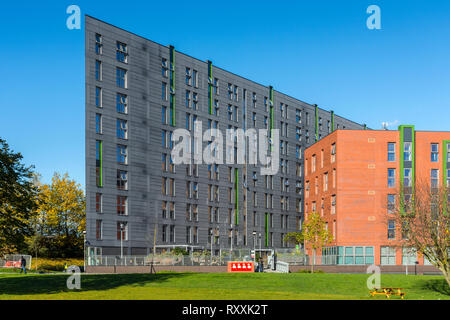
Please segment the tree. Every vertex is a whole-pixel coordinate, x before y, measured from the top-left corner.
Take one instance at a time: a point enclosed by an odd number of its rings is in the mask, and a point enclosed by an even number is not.
[[[302,246],[304,242],[304,234],[300,232],[289,232],[284,236],[283,240],[288,243],[297,245]]]
[[[322,219],[318,213],[313,212],[307,216],[304,226],[304,232],[303,230],[304,239],[308,246],[310,246],[313,252],[313,263],[311,263],[311,272],[315,271],[314,270],[314,264],[315,262],[316,250],[328,244],[332,241],[333,237],[331,233],[327,230],[325,221]]]
[[[440,270],[443,274],[450,287],[450,187],[435,186],[431,187],[428,183],[421,181],[412,188],[401,188],[396,196],[398,200],[395,207],[394,215],[390,214],[387,219],[395,221],[397,229],[401,230],[401,240],[399,241],[402,247],[414,248],[420,254],[427,258],[429,262]]]
[[[26,246],[25,241],[26,237],[32,234],[32,229],[29,222],[33,215],[37,205],[35,200],[37,190],[33,183],[33,166],[27,167],[21,163],[23,156],[19,153],[15,153],[9,149],[9,146],[6,141],[0,138],[0,254],[11,253],[23,250]]]
[[[39,190],[39,202],[38,213],[34,222],[36,229],[36,233],[40,234],[39,241],[39,246],[47,248],[48,257],[78,257],[83,255],[84,244],[83,233],[85,229],[85,199],[84,192],[79,184],[69,178],[67,172],[63,177],[59,173],[55,173],[50,184],[42,184]]]

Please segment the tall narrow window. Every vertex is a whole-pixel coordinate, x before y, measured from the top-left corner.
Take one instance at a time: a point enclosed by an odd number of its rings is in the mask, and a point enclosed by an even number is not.
[[[163,101],[167,101],[167,83],[163,82],[162,83],[162,96],[161,96]]]
[[[102,238],[102,228],[103,230],[102,226],[103,228],[102,220],[96,220],[96,240],[101,240]]]
[[[128,240],[128,226],[127,222],[126,222],[121,221],[117,222],[117,240]]]
[[[102,89],[100,87],[96,87],[95,94],[95,103],[96,107],[100,107],[101,109],[102,105]]]
[[[411,187],[412,183],[412,169],[410,168],[404,168],[404,182],[403,180],[404,187]]]
[[[116,48],[117,46],[116,55],[116,59],[117,61],[127,63],[127,55],[128,57],[127,49],[127,45],[121,42],[117,41]]]
[[[412,142],[404,142],[404,161],[411,161],[412,159]]]
[[[101,81],[102,79],[102,68],[101,61],[97,60],[96,59],[95,66],[95,78],[97,81]]]
[[[98,141],[97,139],[96,144],[96,185],[97,187],[101,187],[103,186],[102,179],[103,181],[102,174],[102,141]]]
[[[95,36],[95,53],[99,55],[103,54],[102,53],[102,36],[100,34],[96,33]]]
[[[98,213],[102,213],[102,194],[100,193],[96,193],[96,203],[95,201],[96,207],[96,212]]]
[[[395,221],[393,220],[388,220],[388,239],[395,239]]]
[[[127,71],[124,69],[117,67],[116,70],[116,83],[117,87],[122,88],[127,88]]]
[[[127,171],[119,170],[117,170],[117,189],[122,190],[127,190],[128,184],[128,178],[127,180],[128,175]]]
[[[127,215],[127,197],[125,196],[117,196],[117,215]]]
[[[123,145],[117,145],[117,162],[120,164],[127,164],[127,146]]]
[[[395,160],[395,145],[397,144],[393,143],[388,143],[388,161],[390,162],[394,162]]]
[[[102,134],[102,115],[100,114],[96,114],[96,133],[98,134]]]
[[[431,162],[438,162],[439,152],[439,144],[433,143],[431,145]]]
[[[394,188],[395,186],[395,169],[388,169],[388,187],[390,188]]]
[[[431,169],[431,188],[433,189],[438,188],[439,184],[439,170],[437,169]]]
[[[123,139],[127,139],[127,120],[117,119],[117,138]]]
[[[116,100],[117,112],[126,114],[127,112],[127,95],[119,93],[117,93],[116,98]]]
[[[388,194],[387,197],[387,210],[389,214],[391,214],[395,213],[395,195],[393,194]]]

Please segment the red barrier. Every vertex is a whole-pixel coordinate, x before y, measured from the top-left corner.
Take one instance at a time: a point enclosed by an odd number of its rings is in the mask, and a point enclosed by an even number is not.
[[[5,263],[5,267],[13,267],[20,268],[21,266],[21,265],[20,261],[8,261]]]
[[[255,271],[255,267],[253,262],[228,262],[227,271],[228,272],[253,272]]]

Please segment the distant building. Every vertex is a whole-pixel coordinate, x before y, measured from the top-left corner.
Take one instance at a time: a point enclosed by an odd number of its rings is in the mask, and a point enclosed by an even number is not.
[[[328,256],[328,263],[349,265],[356,264],[398,265],[413,264],[417,261],[421,264],[430,264],[407,248],[395,248],[402,236],[393,219],[389,219],[398,200],[396,194],[402,184],[408,191],[418,181],[424,181],[432,186],[443,185],[450,186],[450,132],[415,131],[413,126],[399,126],[398,131],[352,130],[337,130],[305,150],[305,209],[306,215],[312,212],[318,212],[327,223],[328,230],[333,234],[334,242],[322,250],[322,256]]]
[[[282,239],[286,233],[300,230],[303,218],[303,157],[304,149],[337,129],[364,129],[361,125],[309,104],[215,66],[211,61],[202,61],[175,50],[173,46],[164,46],[86,15],[85,24],[86,94],[86,184],[87,239],[89,256],[104,255],[146,255],[152,250],[155,238],[157,250],[183,246],[189,250],[210,249],[212,240],[214,254],[225,248],[253,248],[254,244],[265,249],[288,246]],[[259,176],[259,165],[175,165],[171,162],[170,153],[173,147],[172,134],[175,129],[184,128],[192,132],[195,121],[202,121],[203,129],[217,128],[223,132],[230,128],[280,129],[280,170],[275,176]],[[287,62],[283,65],[288,73],[289,67]]]

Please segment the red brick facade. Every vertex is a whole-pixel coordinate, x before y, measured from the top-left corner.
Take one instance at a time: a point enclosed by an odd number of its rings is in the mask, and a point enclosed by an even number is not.
[[[381,247],[393,247],[398,245],[398,241],[388,239],[388,194],[395,194],[400,181],[400,160],[403,156],[403,150],[401,150],[400,131],[350,130],[337,130],[305,150],[305,211],[307,220],[308,214],[314,211],[320,214],[327,223],[329,231],[334,235],[334,240],[330,246],[373,246],[374,264],[381,265],[380,257]],[[431,169],[439,169],[439,184],[443,179],[443,142],[450,139],[450,132],[413,132],[415,139],[415,180],[430,183]],[[439,144],[438,162],[431,162],[431,144]],[[395,188],[388,188],[388,169],[395,169]],[[395,143],[395,161],[388,161],[388,143]],[[395,265],[402,265],[402,249],[396,248]],[[424,264],[423,257],[417,256],[420,265]],[[335,155],[331,154],[335,145]],[[400,235],[397,231],[396,240]]]

